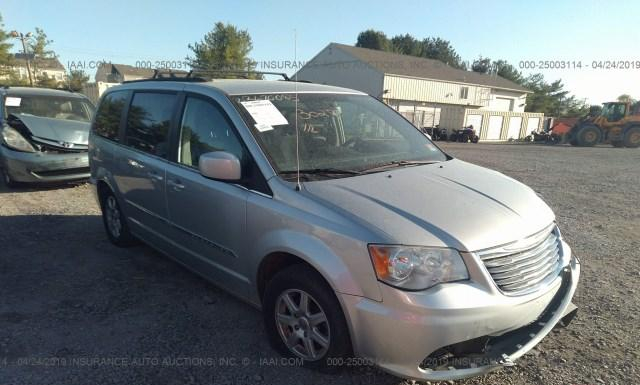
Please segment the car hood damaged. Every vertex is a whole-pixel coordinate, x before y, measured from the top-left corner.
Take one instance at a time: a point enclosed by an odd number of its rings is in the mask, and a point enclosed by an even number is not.
[[[68,147],[72,146],[85,147],[88,145],[88,140],[90,128],[90,124],[87,122],[41,117],[24,114],[12,114],[7,121],[9,125],[19,130],[24,134],[26,129],[33,140],[43,142],[50,145],[54,145],[62,147]]]
[[[553,212],[531,188],[498,172],[453,159],[449,161],[427,165],[406,167],[354,177],[304,183],[305,190],[327,206],[351,216],[363,223],[368,223],[389,236],[388,241],[400,244],[455,248],[466,251],[475,251],[508,243],[526,237],[547,227],[555,220]]]

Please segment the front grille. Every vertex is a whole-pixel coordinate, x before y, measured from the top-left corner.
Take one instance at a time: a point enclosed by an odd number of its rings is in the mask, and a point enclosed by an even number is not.
[[[54,146],[46,144],[39,144],[39,150],[46,153],[51,154],[61,154],[76,153],[80,153],[87,152],[88,150],[87,145],[76,145],[72,148],[67,148],[59,146]]]
[[[67,143],[68,148],[62,144],[63,142],[56,141],[42,138],[38,137],[32,137],[33,140],[36,144],[41,152],[61,154],[64,153],[73,153],[88,152],[88,144],[72,143]]]
[[[554,224],[554,226],[516,243],[494,249],[486,250],[477,253],[497,285],[505,294],[518,294],[532,291],[557,275],[561,266],[561,251],[559,233]]]

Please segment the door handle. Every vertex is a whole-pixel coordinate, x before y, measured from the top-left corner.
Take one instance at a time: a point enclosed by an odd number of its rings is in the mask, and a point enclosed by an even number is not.
[[[150,171],[146,174],[151,178],[155,180],[160,181],[161,181],[164,179],[162,175],[161,175],[155,171]]]
[[[141,163],[135,160],[131,159],[127,159],[127,163],[131,166],[139,169],[143,169],[145,166]]]
[[[169,179],[167,182],[168,185],[172,187],[174,191],[180,191],[184,189],[186,187],[178,180]]]

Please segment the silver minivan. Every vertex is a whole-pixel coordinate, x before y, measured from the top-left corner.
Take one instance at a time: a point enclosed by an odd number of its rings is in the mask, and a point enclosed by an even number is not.
[[[581,267],[556,225],[554,214],[532,189],[500,173],[457,160],[446,154],[399,114],[375,98],[350,89],[289,81],[243,80],[212,80],[191,77],[136,81],[110,88],[100,101],[89,140],[91,177],[102,211],[107,235],[114,244],[125,247],[139,239],[241,298],[262,309],[266,331],[274,348],[284,355],[302,359],[306,366],[325,369],[371,363],[399,377],[417,380],[448,380],[480,375],[510,364],[538,344],[556,325],[569,322],[577,308],[571,303]]]

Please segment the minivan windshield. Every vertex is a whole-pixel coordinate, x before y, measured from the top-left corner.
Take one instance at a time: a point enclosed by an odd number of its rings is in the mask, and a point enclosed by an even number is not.
[[[88,122],[92,119],[93,108],[90,103],[81,98],[74,98],[59,96],[27,95],[6,95],[5,100],[6,117],[10,114],[26,114],[40,117]]]
[[[278,93],[231,96],[240,112],[277,172],[285,178],[296,172],[296,150],[299,154],[301,173],[335,177],[348,176],[377,171],[390,167],[396,167],[444,161],[448,158],[418,129],[380,101],[365,95],[322,93]],[[297,111],[298,139],[296,142],[296,107]]]

